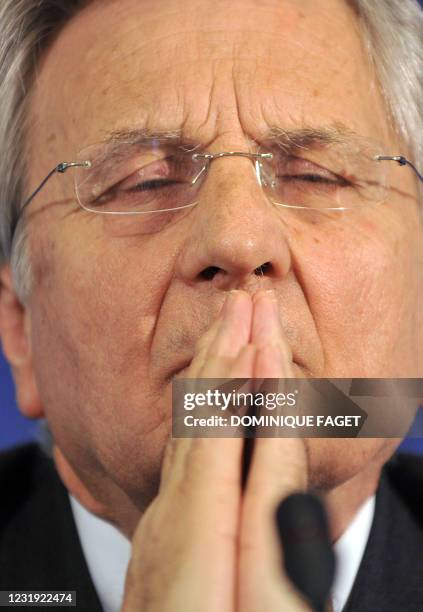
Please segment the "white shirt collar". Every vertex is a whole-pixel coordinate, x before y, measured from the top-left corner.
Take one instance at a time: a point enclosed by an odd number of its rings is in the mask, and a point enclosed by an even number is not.
[[[84,508],[73,496],[69,495],[72,509],[82,548],[94,586],[102,605],[104,612],[119,612],[123,601],[124,585],[126,573],[131,554],[131,543],[119,530],[109,523],[97,517]],[[345,532],[334,545],[335,554],[337,561],[337,570],[332,591],[332,599],[334,612],[340,612],[345,605],[353,584],[364,553],[374,515],[375,499],[374,495],[363,503]]]
[[[332,590],[332,600],[334,612],[340,612],[345,605],[351,590],[361,562],[368,539],[374,516],[375,504],[375,494],[364,502],[360,507],[354,518],[346,530],[334,545],[337,567],[334,583]]]
[[[76,500],[73,496],[69,494],[72,510],[84,555],[94,586],[103,608],[104,612],[119,612],[123,603],[124,585],[126,573],[131,554],[131,543],[116,527],[92,514]]]

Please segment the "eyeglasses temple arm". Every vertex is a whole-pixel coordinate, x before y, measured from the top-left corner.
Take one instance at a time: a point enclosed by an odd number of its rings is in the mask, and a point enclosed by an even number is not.
[[[423,182],[423,176],[412,162],[411,162],[403,156],[383,156],[379,155],[375,157],[379,161],[395,161],[400,165],[407,165],[412,168],[412,169],[415,173],[419,179],[419,180]]]
[[[56,173],[65,173],[69,167],[82,166],[88,166],[89,162],[62,162],[52,169],[49,173],[43,180],[37,188],[28,198],[24,203],[15,217],[14,221],[12,225],[12,230],[11,235],[13,239],[18,223],[25,209],[42,189],[52,176]]]

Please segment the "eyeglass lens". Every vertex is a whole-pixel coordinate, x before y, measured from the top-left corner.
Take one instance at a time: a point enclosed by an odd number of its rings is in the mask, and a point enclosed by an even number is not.
[[[79,158],[91,161],[90,167],[75,169],[75,184],[77,196],[82,207],[93,212],[129,215],[142,215],[146,213],[169,213],[192,206],[198,199],[200,188],[214,160],[197,159],[192,151],[154,141],[146,144],[127,143],[96,145],[81,152]],[[350,209],[381,202],[387,197],[387,165],[374,160],[379,150],[368,145],[353,148],[333,143],[329,146],[288,148],[276,145],[260,148],[259,153],[272,153],[271,158],[253,158],[260,183],[269,199],[275,204],[289,208],[308,209]]]

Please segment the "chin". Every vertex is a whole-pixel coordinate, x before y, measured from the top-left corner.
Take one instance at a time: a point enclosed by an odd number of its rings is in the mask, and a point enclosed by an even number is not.
[[[309,438],[305,440],[309,465],[309,480],[310,488],[319,491],[326,492],[335,488],[355,477],[361,475],[365,478],[366,473],[370,476],[378,472],[394,453],[402,439],[364,438],[360,439],[344,438]]]

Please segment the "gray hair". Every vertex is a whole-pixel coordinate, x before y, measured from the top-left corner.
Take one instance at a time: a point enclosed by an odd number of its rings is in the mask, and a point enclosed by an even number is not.
[[[10,261],[17,292],[22,302],[26,302],[31,286],[31,271],[24,223],[19,224],[12,248],[11,230],[14,217],[22,204],[26,188],[25,142],[28,95],[35,77],[36,67],[40,57],[61,29],[90,0],[0,0],[0,140],[2,152],[0,159],[0,263]],[[423,11],[416,0],[348,0],[357,11],[362,28],[363,38],[385,99],[388,111],[399,136],[406,142],[415,164],[423,157]]]

